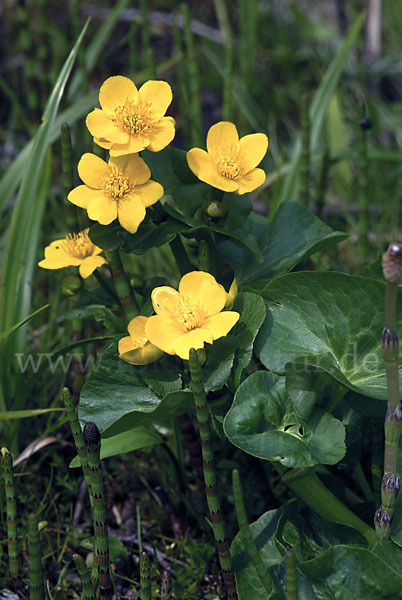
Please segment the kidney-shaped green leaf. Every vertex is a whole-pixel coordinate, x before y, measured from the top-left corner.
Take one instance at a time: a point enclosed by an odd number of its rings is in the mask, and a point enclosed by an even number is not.
[[[284,465],[295,468],[312,466],[318,464],[335,464],[345,455],[345,430],[343,424],[329,414],[316,407],[306,422],[295,413],[292,402],[287,398],[285,387],[285,378],[269,372],[259,371],[246,379],[237,390],[233,404],[224,421],[224,430],[230,441],[247,453],[268,460],[278,460]]]
[[[308,371],[313,368],[325,371],[342,384],[363,395],[379,399],[387,399],[386,382],[380,344],[381,331],[384,325],[384,304],[385,284],[380,281],[333,272],[329,273],[297,272],[279,277],[266,286],[261,293],[269,308],[269,315],[260,330],[255,343],[255,351],[264,365],[275,372],[283,373],[288,362],[296,363],[298,371]],[[397,330],[402,331],[402,297],[400,297],[397,309]]]

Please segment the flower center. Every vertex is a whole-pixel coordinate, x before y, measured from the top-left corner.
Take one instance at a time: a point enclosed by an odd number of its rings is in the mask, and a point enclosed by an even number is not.
[[[202,312],[199,306],[190,302],[189,298],[182,295],[180,299],[174,307],[172,311],[172,315],[182,326],[186,331],[190,331],[197,328],[201,326],[204,319],[203,318]]]
[[[123,175],[119,172],[113,169],[110,175],[107,176],[104,185],[104,191],[106,195],[112,200],[118,201],[122,199],[126,194],[130,192],[131,188],[130,182],[129,178]]]
[[[66,252],[71,256],[78,258],[85,258],[92,255],[94,249],[94,245],[90,239],[88,235],[89,228],[86,229],[78,233],[68,234],[65,239],[61,244]]]
[[[150,132],[151,127],[151,122],[150,115],[148,114],[147,106],[140,103],[136,104],[131,100],[126,99],[125,104],[116,108],[115,111],[114,121],[119,128],[131,134],[137,134]]]
[[[217,169],[220,174],[227,178],[231,179],[235,179],[240,173],[240,168],[238,162],[232,158],[227,156],[219,158],[216,163]]]

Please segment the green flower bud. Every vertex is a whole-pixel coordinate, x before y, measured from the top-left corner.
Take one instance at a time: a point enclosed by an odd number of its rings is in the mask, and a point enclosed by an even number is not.
[[[211,202],[205,202],[204,207],[206,213],[212,220],[216,221],[220,221],[226,218],[227,213],[227,209],[225,205],[220,202],[213,201]]]
[[[82,284],[82,279],[75,275],[70,275],[63,278],[61,285],[61,291],[63,295],[68,296],[72,296],[76,294],[81,288]]]

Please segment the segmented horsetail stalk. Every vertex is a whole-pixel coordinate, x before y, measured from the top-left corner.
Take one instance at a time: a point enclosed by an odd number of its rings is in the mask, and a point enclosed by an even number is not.
[[[91,506],[93,508],[93,502],[90,477],[88,467],[88,459],[86,450],[84,444],[82,429],[78,419],[77,411],[73,403],[70,391],[65,387],[63,390],[63,399],[74,441],[77,452],[87,485]]]
[[[76,567],[81,580],[82,588],[82,600],[95,600],[96,596],[94,586],[91,580],[90,572],[84,559],[78,554],[74,554],[72,558],[73,558]]]
[[[300,169],[301,184],[300,193],[300,201],[304,206],[308,206],[309,198],[310,170],[310,133],[309,110],[308,94],[303,94],[301,104],[301,137],[302,143]]]
[[[167,600],[169,596],[170,592],[170,576],[168,572],[167,571],[163,571],[162,575],[161,592],[161,600]]]
[[[95,540],[95,559],[98,570],[99,600],[110,600],[112,596],[112,591],[110,578],[109,557],[109,546],[106,513],[106,504],[104,494],[104,489],[100,463],[100,448],[101,442],[100,433],[97,427],[94,423],[89,422],[84,426],[83,435],[84,444],[88,460],[88,472],[93,498],[93,517]]]
[[[151,588],[150,569],[149,558],[147,553],[143,550],[140,557],[140,600],[151,600]]]
[[[192,129],[191,127],[192,144],[199,147],[202,142],[202,114],[201,99],[200,80],[197,59],[194,44],[194,37],[191,28],[191,21],[188,3],[182,3],[181,7],[184,23],[184,30],[186,46],[186,61],[188,68],[188,84],[190,91],[190,102],[189,106]]]
[[[386,373],[388,397],[388,404],[384,427],[385,434],[384,457],[384,472],[381,490],[381,507],[375,512],[374,523],[378,539],[389,537],[395,503],[400,487],[400,480],[397,470],[397,454],[402,425],[402,408],[400,400],[398,368],[399,352],[399,342],[396,330],[396,304],[398,283],[402,280],[402,244],[394,243],[388,247],[383,259],[383,272],[386,283],[385,306],[385,327],[382,333],[381,341]]]
[[[297,580],[296,565],[294,555],[292,551],[288,551],[285,557],[285,565],[286,593],[286,600],[298,600],[298,585]]]
[[[138,314],[139,308],[132,291],[122,263],[119,251],[117,250],[104,250],[105,256],[108,262],[115,288],[120,301],[126,315],[130,320]]]
[[[214,455],[212,445],[212,441],[210,415],[203,384],[200,364],[196,349],[191,349],[189,358],[191,381],[191,389],[193,393],[194,400],[201,441],[205,487],[208,508],[210,513],[211,523],[217,548],[219,560],[227,593],[228,600],[237,599],[236,587],[232,568],[232,564],[228,541],[226,537],[225,526],[221,512],[220,501],[216,489],[216,476],[214,464]]]
[[[8,545],[8,550],[9,568],[15,591],[20,599],[25,599],[24,587],[21,576],[20,563],[18,548],[18,535],[16,518],[17,516],[14,481],[12,465],[12,458],[8,449],[4,447],[1,450],[0,459],[1,457],[1,467],[5,492],[6,504],[7,529]]]
[[[106,161],[107,155],[107,151],[96,143],[94,140],[92,146],[93,150],[93,154],[94,154],[102,159],[102,160]]]
[[[42,576],[40,543],[38,527],[38,521],[36,515],[30,515],[28,522],[28,534],[29,556],[29,578],[30,600],[44,600],[44,590]]]
[[[66,213],[67,227],[70,232],[75,230],[77,226],[77,213],[76,208],[72,203],[67,200],[67,195],[74,188],[73,165],[73,152],[71,139],[70,126],[66,123],[61,124],[61,155],[62,177],[62,182],[63,196]]]
[[[241,537],[252,564],[256,570],[259,577],[268,595],[273,587],[271,578],[266,567],[264,566],[255,542],[252,536],[250,527],[247,518],[239,473],[238,470],[233,470],[232,477],[234,501],[236,514]]]

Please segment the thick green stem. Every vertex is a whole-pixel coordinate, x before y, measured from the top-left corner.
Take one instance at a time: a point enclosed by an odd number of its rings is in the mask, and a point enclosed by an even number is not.
[[[298,600],[298,588],[296,568],[296,564],[294,555],[292,551],[288,551],[285,558],[286,582],[286,596],[287,600]]]
[[[95,600],[96,597],[95,590],[93,583],[92,584],[90,573],[86,563],[82,557],[78,554],[74,554],[73,557],[74,562],[81,580],[82,588],[82,600]]]
[[[29,556],[29,578],[30,600],[44,600],[44,590],[42,576],[41,560],[40,543],[37,519],[35,515],[30,515],[28,523]]]
[[[5,493],[6,503],[7,531],[9,568],[11,577],[13,581],[14,588],[19,598],[26,598],[21,576],[20,562],[18,546],[17,515],[17,509],[15,495],[14,479],[12,465],[12,458],[8,448],[2,448],[0,456],[3,481]]]
[[[300,201],[304,206],[308,207],[309,197],[310,171],[310,133],[309,110],[308,96],[306,94],[302,96],[301,107],[301,136],[302,144],[300,168],[301,187],[300,194]]]
[[[143,550],[140,557],[140,600],[151,600],[151,588],[150,569],[149,558],[147,553]]]
[[[376,543],[376,536],[374,530],[358,517],[327,489],[323,483],[318,478],[313,469],[295,469],[288,471],[279,462],[271,462],[275,469],[283,476],[282,481],[313,510],[319,515],[325,519],[346,525],[355,529],[361,533],[366,539],[369,545],[372,546]]]
[[[228,597],[229,600],[237,599],[236,587],[235,583],[229,546],[226,536],[225,526],[221,510],[220,501],[216,489],[216,476],[214,462],[214,455],[212,441],[210,415],[203,384],[200,363],[196,350],[191,349],[189,358],[191,381],[191,389],[193,394],[202,447],[203,466],[206,496],[209,511],[220,563]]]
[[[116,291],[127,318],[130,320],[138,315],[139,309],[131,288],[126,274],[124,270],[119,252],[117,249],[112,251],[104,251],[106,259],[107,259]]]
[[[187,252],[179,235],[176,235],[176,237],[168,243],[171,249],[181,276],[185,275],[185,274],[194,270],[189,259]]]
[[[271,578],[267,569],[263,563],[254,540],[252,536],[250,527],[247,518],[241,484],[238,470],[233,470],[232,476],[234,503],[241,538],[249,555],[252,564],[256,570],[259,577],[268,595],[271,591],[273,586]]]
[[[100,463],[100,446],[101,440],[99,431],[97,427],[94,423],[87,423],[84,427],[83,434],[84,444],[88,459],[88,469],[93,498],[93,517],[95,540],[95,558],[98,569],[99,598],[102,600],[109,600],[112,596],[112,591],[110,577],[109,552],[109,545],[106,514],[106,504],[104,494],[104,489]]]

